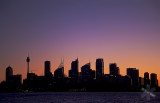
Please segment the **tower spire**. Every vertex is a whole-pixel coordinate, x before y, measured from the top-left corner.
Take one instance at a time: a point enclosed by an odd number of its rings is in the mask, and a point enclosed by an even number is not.
[[[30,61],[29,54],[28,52],[28,56],[26,60],[27,64],[27,75],[29,72],[29,63]]]

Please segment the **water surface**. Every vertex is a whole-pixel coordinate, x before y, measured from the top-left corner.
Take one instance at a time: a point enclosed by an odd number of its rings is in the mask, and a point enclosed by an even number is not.
[[[144,98],[141,97],[142,93],[118,93],[98,92],[50,92],[48,93],[0,93],[0,103],[148,103],[146,102],[150,103],[150,102],[155,103],[160,103],[160,93],[153,93],[157,96],[155,98],[151,97],[149,102],[146,98],[148,97]]]

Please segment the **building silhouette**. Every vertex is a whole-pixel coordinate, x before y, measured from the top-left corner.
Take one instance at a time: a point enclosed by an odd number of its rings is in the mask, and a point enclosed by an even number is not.
[[[88,63],[84,65],[81,67],[81,79],[84,81],[88,81],[93,79],[94,77],[95,79],[95,71],[90,68],[90,63]]]
[[[44,64],[44,68],[45,66],[44,70],[45,74],[44,72],[44,78],[45,76],[47,83],[48,81],[48,84],[52,81],[53,77],[52,73],[50,69],[51,68],[51,64],[50,61],[45,61]]]
[[[54,77],[56,80],[59,79],[64,79],[64,62],[62,60],[59,66],[55,71],[54,73]]]
[[[21,86],[22,82],[22,75],[20,74],[16,74],[18,75],[13,75],[11,80],[13,80],[11,82],[16,86]]]
[[[97,60],[96,58],[96,79],[100,80],[101,79],[103,78],[104,74],[104,62],[102,58],[98,58]]]
[[[157,74],[153,73],[150,74],[151,82],[151,87],[157,87],[158,85],[157,78]]]
[[[10,66],[6,68],[6,82],[9,82],[11,79],[13,74],[13,70]]]
[[[51,64],[50,66],[50,61],[45,61],[44,66],[45,67],[44,72],[45,77],[48,77],[49,76],[51,72],[50,73],[50,68]]]
[[[16,88],[21,86],[22,82],[22,76],[20,74],[14,75],[13,76],[13,71],[12,66],[11,68],[10,66],[6,68],[6,79],[7,87],[10,89],[15,90]]]
[[[132,86],[135,87],[139,87],[139,70],[135,68],[127,68],[127,75],[131,77],[132,81]]]
[[[72,61],[71,66],[71,70],[69,70],[69,77],[73,78],[74,79],[78,79],[79,75],[78,66],[78,58],[74,61]]]
[[[90,71],[90,63],[89,63],[85,64],[85,65],[81,67],[81,76],[82,80],[86,81],[90,79],[90,75],[89,77]]]
[[[119,75],[120,74],[119,71],[119,66],[118,68],[116,63],[112,63],[109,65],[110,71],[110,75]]]
[[[144,75],[144,83],[145,87],[146,85],[150,85],[149,73],[147,72],[145,72]]]
[[[124,75],[124,82],[125,80],[124,84],[123,84],[126,89],[130,89],[132,85],[132,80],[130,76],[126,75],[125,77]]]
[[[35,80],[37,77],[38,76],[34,73],[28,73],[27,79],[30,80]]]
[[[24,87],[25,87],[29,89],[30,87],[30,89],[35,86],[37,77],[39,77],[34,73],[30,73],[29,68],[30,70],[29,65],[30,61],[30,57],[28,56],[26,60],[27,64],[27,78],[23,80],[23,83]]]
[[[24,79],[23,81],[23,85],[24,89],[29,90],[33,90],[36,86],[37,82],[36,81],[38,76],[34,73],[27,73],[27,79]]]

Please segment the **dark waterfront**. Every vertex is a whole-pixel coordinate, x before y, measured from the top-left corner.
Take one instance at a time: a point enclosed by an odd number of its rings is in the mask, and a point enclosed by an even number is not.
[[[0,103],[151,103],[149,102],[155,103],[159,103],[160,101],[160,92],[156,93],[152,92],[155,94],[155,97],[150,97],[150,100],[147,100],[147,98],[143,98],[141,97],[143,93],[144,92],[134,93],[115,93],[99,92],[50,92],[46,93],[0,93]]]

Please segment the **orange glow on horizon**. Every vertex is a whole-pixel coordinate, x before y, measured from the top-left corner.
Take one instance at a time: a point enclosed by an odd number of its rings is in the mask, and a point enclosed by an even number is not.
[[[132,67],[135,68],[139,69],[139,75],[140,77],[144,77],[144,73],[147,72],[152,73],[156,73],[159,81],[160,72],[156,72],[159,70],[156,68],[159,68],[158,65],[156,65],[158,62],[147,63],[151,61],[152,60],[139,60],[133,59],[135,58],[129,59],[127,56],[122,59],[119,57],[113,59],[104,57],[104,73],[107,74],[109,73],[109,63],[117,63],[117,65],[120,69],[120,74],[124,76],[125,74],[126,76],[126,68]],[[30,72],[36,73],[36,74],[40,76],[40,75],[44,75],[44,61],[46,60],[50,60],[51,62],[51,71],[54,75],[54,72],[58,67],[60,63],[60,58],[52,59],[52,57],[47,59],[43,58],[36,58],[31,56],[30,68]],[[22,78],[24,79],[26,78],[27,68],[27,62],[26,64],[25,59],[22,59],[25,61],[21,64],[19,64],[17,60],[17,62],[14,62],[16,63],[10,66],[13,67],[14,74],[22,74]],[[91,63],[91,69],[95,70],[95,67],[96,57],[91,57],[89,60],[88,58],[84,56],[78,58],[79,60],[79,73],[81,70],[81,66],[82,66],[90,61]],[[70,70],[71,66],[71,62],[77,58],[75,57],[64,57],[64,69],[65,75],[69,76],[68,75],[68,70]],[[4,77],[2,79],[1,77],[1,81],[4,80],[5,80],[5,69],[3,69],[3,73],[2,71]],[[160,82],[157,83],[160,85]],[[23,69],[18,69],[21,68]]]

